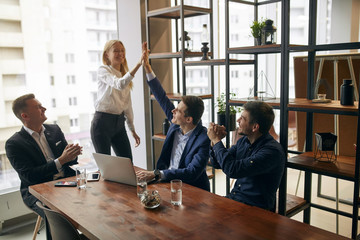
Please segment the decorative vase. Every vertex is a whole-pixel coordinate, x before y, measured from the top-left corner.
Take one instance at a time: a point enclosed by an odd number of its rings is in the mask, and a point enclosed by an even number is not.
[[[352,80],[350,79],[344,79],[340,89],[340,98],[341,96],[340,104],[343,105],[354,105],[354,87],[352,84]]]
[[[255,46],[260,46],[261,44],[261,37],[257,37],[256,39],[255,37]]]

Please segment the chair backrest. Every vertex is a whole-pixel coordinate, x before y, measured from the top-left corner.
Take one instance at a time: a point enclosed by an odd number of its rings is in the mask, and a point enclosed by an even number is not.
[[[46,220],[48,221],[50,228],[51,235],[53,240],[61,240],[68,239],[77,240],[77,239],[81,240],[80,234],[79,234],[77,230],[72,224],[69,220],[68,220],[60,213],[43,206],[41,202],[37,201],[37,206],[44,210],[46,216]]]

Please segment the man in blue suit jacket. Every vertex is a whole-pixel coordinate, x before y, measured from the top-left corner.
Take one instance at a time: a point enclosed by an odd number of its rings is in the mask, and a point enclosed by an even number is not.
[[[181,101],[176,108],[166,95],[166,93],[153,72],[147,58],[143,63],[148,79],[148,84],[152,92],[162,108],[171,123],[155,170],[153,171],[141,171],[137,172],[137,176],[146,180],[157,179],[165,181],[169,181],[173,179],[179,179],[188,184],[210,191],[210,186],[206,171],[206,166],[209,159],[210,141],[207,135],[207,129],[202,126],[201,119],[204,109],[204,103],[199,97],[193,96],[183,96]]]
[[[29,193],[28,186],[37,184],[54,180],[60,178],[74,176],[75,172],[69,166],[77,163],[77,156],[82,152],[82,147],[72,144],[68,145],[64,135],[58,125],[50,124],[43,124],[47,118],[45,114],[46,109],[41,104],[35,97],[34,94],[27,94],[16,99],[13,103],[13,113],[21,120],[24,125],[19,132],[16,133],[6,141],[6,153],[9,160],[13,167],[17,172],[21,181],[20,189],[23,200],[26,205],[42,217],[45,217],[44,212],[35,205],[37,200],[33,195]]]

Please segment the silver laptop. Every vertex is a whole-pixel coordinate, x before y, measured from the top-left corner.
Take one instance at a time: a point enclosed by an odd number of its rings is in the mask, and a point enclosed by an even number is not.
[[[137,184],[135,171],[132,163],[129,158],[114,156],[103,154],[97,153],[93,153],[94,158],[99,169],[102,177],[106,180],[122,183],[134,186],[138,185]]]

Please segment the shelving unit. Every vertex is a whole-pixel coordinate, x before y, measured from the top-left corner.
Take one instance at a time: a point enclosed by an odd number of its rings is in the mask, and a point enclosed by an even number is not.
[[[225,0],[225,59],[212,59],[204,61],[191,59],[202,56],[202,52],[186,52],[178,50],[186,48],[183,40],[179,49],[177,41],[179,24],[181,31],[181,39],[184,39],[184,18],[205,15],[210,15],[210,47],[209,56],[213,56],[212,1],[210,0],[209,9],[183,5],[185,1],[181,0],[177,6],[148,11],[148,0],[146,0],[146,18],[147,40],[151,50],[149,19],[154,18],[162,18],[176,21],[176,51],[172,52],[150,53],[150,60],[163,59],[177,59],[178,81],[178,86],[182,86],[183,92],[168,94],[169,98],[174,101],[179,101],[182,95],[186,95],[186,66],[210,66],[211,89],[210,93],[200,96],[204,99],[210,99],[214,106],[213,66],[225,66],[226,94],[226,115],[229,116],[230,105],[240,106],[251,100],[261,100],[269,103],[272,107],[280,112],[280,143],[288,153],[288,117],[289,111],[306,112],[306,151],[288,159],[279,191],[278,204],[278,213],[287,216],[292,216],[300,211],[304,211],[304,223],[310,223],[310,208],[313,207],[352,218],[352,239],[358,235],[357,223],[358,219],[360,150],[356,149],[356,157],[338,156],[336,163],[324,163],[315,161],[312,153],[313,139],[313,113],[320,113],[353,116],[357,118],[357,145],[360,146],[360,138],[359,134],[360,124],[360,110],[358,102],[353,106],[342,106],[335,100],[327,104],[312,103],[314,92],[315,66],[316,52],[325,51],[359,49],[360,42],[325,44],[316,44],[317,0],[309,0],[309,32],[307,45],[291,45],[289,40],[290,32],[290,1],[286,0],[249,1],[239,0]],[[280,44],[257,46],[229,47],[229,2],[254,6],[254,20],[258,20],[258,6],[276,3],[281,3],[281,37]],[[352,214],[311,203],[311,177],[312,173],[346,180],[354,182],[353,201],[353,209]],[[280,79],[280,98],[274,99],[268,99],[257,96],[258,84],[256,78],[258,74],[258,58],[259,54],[277,54],[281,56]],[[308,56],[307,91],[306,98],[289,99],[289,56],[290,52],[306,52]],[[230,69],[231,65],[254,65],[254,98],[229,99],[230,93]],[[299,169],[305,172],[304,199],[287,194],[287,168]],[[253,60],[242,60],[230,59],[230,54],[246,54],[253,55]],[[152,133],[152,151],[154,141],[164,141],[165,135]],[[230,193],[230,182],[227,177],[226,192]],[[152,113],[153,97],[149,96]],[[226,137],[226,146],[229,147],[230,138]],[[155,156],[152,152],[154,167],[155,165]],[[212,118],[214,121],[214,109],[212,109]],[[155,129],[151,120],[151,130]],[[225,126],[229,126],[228,117]],[[182,79],[179,78],[181,71]]]
[[[204,61],[194,60],[190,59],[199,58],[203,56],[203,52],[186,51],[182,51],[179,49],[185,49],[185,36],[184,31],[186,31],[184,24],[184,18],[195,17],[204,15],[209,16],[209,34],[210,38],[209,45],[210,50],[207,56],[212,57],[213,49],[213,26],[212,28],[213,18],[212,7],[213,5],[212,0],[209,0],[209,8],[198,7],[185,5],[183,0],[175,1],[175,6],[148,11],[149,7],[149,0],[146,0],[145,6],[146,18],[146,33],[149,49],[151,49],[150,32],[150,19],[157,18],[163,19],[175,22],[175,39],[171,40],[176,42],[176,48],[174,52],[170,49],[171,52],[159,52],[149,54],[149,60],[166,59],[177,59],[177,88],[178,92],[174,93],[166,93],[170,100],[180,102],[182,96],[186,95],[186,67],[191,66],[210,66],[210,92],[206,94],[193,94],[205,100],[211,101],[211,113],[210,111],[212,122],[214,118],[214,72],[213,65],[225,65],[225,59],[212,59]],[[161,133],[154,133],[154,126],[153,105],[156,101],[153,95],[149,95],[150,107],[152,138],[151,147],[153,168],[155,168],[156,162],[156,156],[154,146],[154,141],[165,141],[166,136]],[[211,171],[207,170],[208,177],[212,180],[212,185],[213,193],[215,190],[215,179],[214,175],[215,171],[211,167]],[[177,32],[180,26],[181,46],[179,46],[178,41],[179,37]],[[238,64],[242,64],[242,61],[234,60]]]
[[[314,96],[315,60],[317,51],[331,50],[340,50],[359,49],[360,42],[316,45],[317,0],[309,0],[309,36],[307,45],[290,45],[289,39],[290,31],[290,1],[286,0],[272,0],[259,2],[255,0],[252,2],[240,0],[225,0],[226,30],[225,29],[226,58],[226,98],[227,106],[226,113],[229,117],[229,106],[232,105],[240,106],[249,101],[257,100],[261,100],[266,102],[276,109],[280,111],[280,142],[284,149],[288,150],[288,117],[289,111],[306,112],[306,152],[294,157],[288,159],[286,167],[279,191],[278,212],[283,215],[292,216],[300,211],[304,211],[304,223],[310,223],[310,208],[313,207],[352,218],[352,238],[355,239],[358,231],[357,226],[358,221],[360,152],[359,148],[356,151],[356,157],[337,156],[337,163],[329,163],[319,162],[315,160],[312,152],[313,128],[313,113],[320,113],[340,115],[347,115],[357,117],[357,138],[356,142],[359,147],[360,138],[359,134],[360,124],[360,110],[358,102],[353,106],[344,106],[340,105],[339,101],[334,100],[330,103],[326,104],[312,103]],[[279,2],[281,3],[281,44],[265,45],[261,46],[229,47],[229,2],[251,5],[254,7],[254,20],[258,20],[258,6],[268,4]],[[353,209],[351,214],[341,211],[316,204],[311,202],[311,177],[312,173],[346,180],[354,182],[353,199]],[[230,54],[252,54],[254,58],[254,98],[249,98],[229,99],[230,80],[229,73],[229,68],[231,64],[229,57]],[[281,86],[280,90],[281,94],[280,99],[263,99],[256,94],[258,86],[256,78],[258,74],[258,68],[257,63],[259,54],[272,54],[274,53],[280,54],[281,58],[281,74],[280,78]],[[307,98],[289,99],[289,56],[290,52],[308,52]],[[298,197],[287,194],[287,168],[292,168],[305,171],[304,199]],[[230,191],[229,186],[229,182],[227,182],[227,193]],[[229,137],[227,140],[227,147],[229,147]]]

